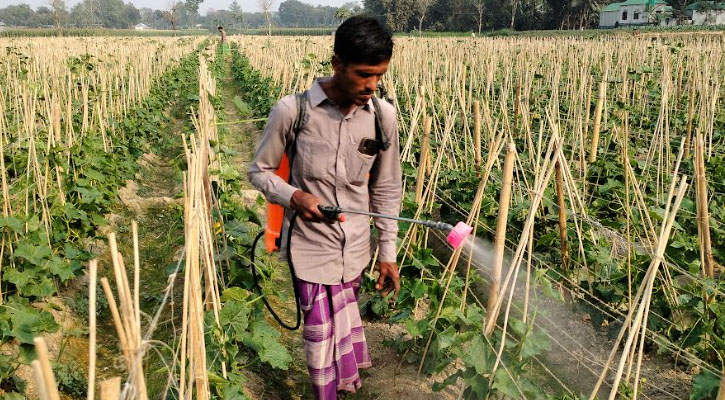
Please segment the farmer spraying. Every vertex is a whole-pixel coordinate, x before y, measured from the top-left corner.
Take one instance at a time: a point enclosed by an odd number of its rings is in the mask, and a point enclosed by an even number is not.
[[[395,109],[391,104],[373,97],[380,79],[386,71],[392,55],[393,43],[391,34],[373,18],[351,17],[337,29],[332,60],[333,76],[316,79],[311,88],[303,93],[284,97],[271,110],[264,133],[248,172],[251,183],[263,193],[270,202],[285,207],[281,247],[290,242],[289,262],[294,266],[296,291],[303,314],[303,334],[307,363],[315,394],[317,399],[336,399],[338,390],[353,392],[362,386],[359,369],[371,366],[357,300],[362,274],[369,263],[375,249],[371,242],[370,217],[360,214],[324,213],[320,206],[333,206],[398,216],[402,194],[401,171]],[[385,295],[400,288],[396,254],[397,220],[374,216],[377,238],[379,277],[375,287]],[[276,173],[284,157],[289,163],[289,177],[286,181]],[[290,234],[287,229],[294,220]]]

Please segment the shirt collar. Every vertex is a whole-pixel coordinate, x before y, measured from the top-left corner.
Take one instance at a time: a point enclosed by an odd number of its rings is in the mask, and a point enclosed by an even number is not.
[[[314,80],[313,84],[308,92],[309,100],[313,108],[318,106],[327,100],[332,104],[335,103],[330,99],[328,97],[322,88],[320,83],[323,83],[330,79],[330,77],[321,77]],[[367,103],[362,106],[363,109],[367,111],[372,112],[373,108],[372,97]]]

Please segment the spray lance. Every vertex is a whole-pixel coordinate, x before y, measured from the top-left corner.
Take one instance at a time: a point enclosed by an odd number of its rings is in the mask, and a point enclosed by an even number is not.
[[[420,220],[359,210],[345,209],[334,206],[327,206],[319,205],[318,208],[325,217],[331,220],[337,220],[341,213],[364,215],[377,218],[383,218],[422,225],[429,228],[448,232],[447,239],[448,243],[454,248],[460,247],[474,228],[461,221],[454,226],[441,221]],[[295,294],[296,310],[297,317],[295,325],[288,325],[281,319],[268,302],[262,291],[259,281],[255,263],[255,255],[257,243],[265,234],[269,235],[269,230],[267,229],[261,231],[255,239],[252,246],[251,253],[251,268],[255,287],[261,296],[265,306],[276,321],[283,327],[289,330],[294,330],[298,329],[301,323],[301,311],[295,273],[291,255],[291,235],[287,234],[287,260],[291,275]],[[292,232],[294,226],[298,215],[295,213],[291,216],[288,232]]]

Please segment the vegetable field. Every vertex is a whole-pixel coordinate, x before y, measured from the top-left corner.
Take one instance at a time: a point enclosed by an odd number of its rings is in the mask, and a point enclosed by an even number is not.
[[[725,311],[721,276],[725,259],[725,60],[722,34],[669,36],[466,38],[396,38],[394,56],[383,81],[384,95],[397,108],[404,179],[403,216],[449,222],[464,221],[475,228],[470,244],[454,251],[438,232],[402,223],[397,247],[403,287],[396,299],[375,294],[372,274],[364,277],[361,310],[370,329],[369,345],[382,353],[368,380],[410,372],[399,383],[433,398],[521,398],[534,399],[625,398],[718,399],[725,354]],[[332,38],[231,36],[231,53],[225,55],[214,40],[202,37],[162,38],[0,38],[0,169],[2,196],[0,263],[0,396],[11,398],[120,398],[312,398],[297,335],[281,332],[265,310],[250,273],[252,239],[264,227],[263,202],[243,176],[265,118],[279,97],[308,88],[316,77],[331,74]],[[271,302],[290,319],[293,295],[284,264],[260,250],[258,266]],[[352,398],[399,398],[392,382],[388,388],[366,387]]]

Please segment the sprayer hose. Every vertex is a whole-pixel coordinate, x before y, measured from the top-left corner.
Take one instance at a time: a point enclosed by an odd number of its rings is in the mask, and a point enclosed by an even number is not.
[[[261,288],[255,262],[255,258],[256,248],[259,241],[265,233],[264,229],[259,233],[252,244],[250,262],[251,260],[251,269],[255,288],[261,297],[264,304],[267,309],[276,321],[284,328],[290,330],[296,330],[300,327],[302,318],[297,282],[297,278],[295,274],[291,253],[291,241],[292,233],[298,214],[295,211],[292,215],[288,229],[286,254],[294,291],[296,308],[296,321],[295,325],[287,325],[278,315],[273,309],[267,300]]]

